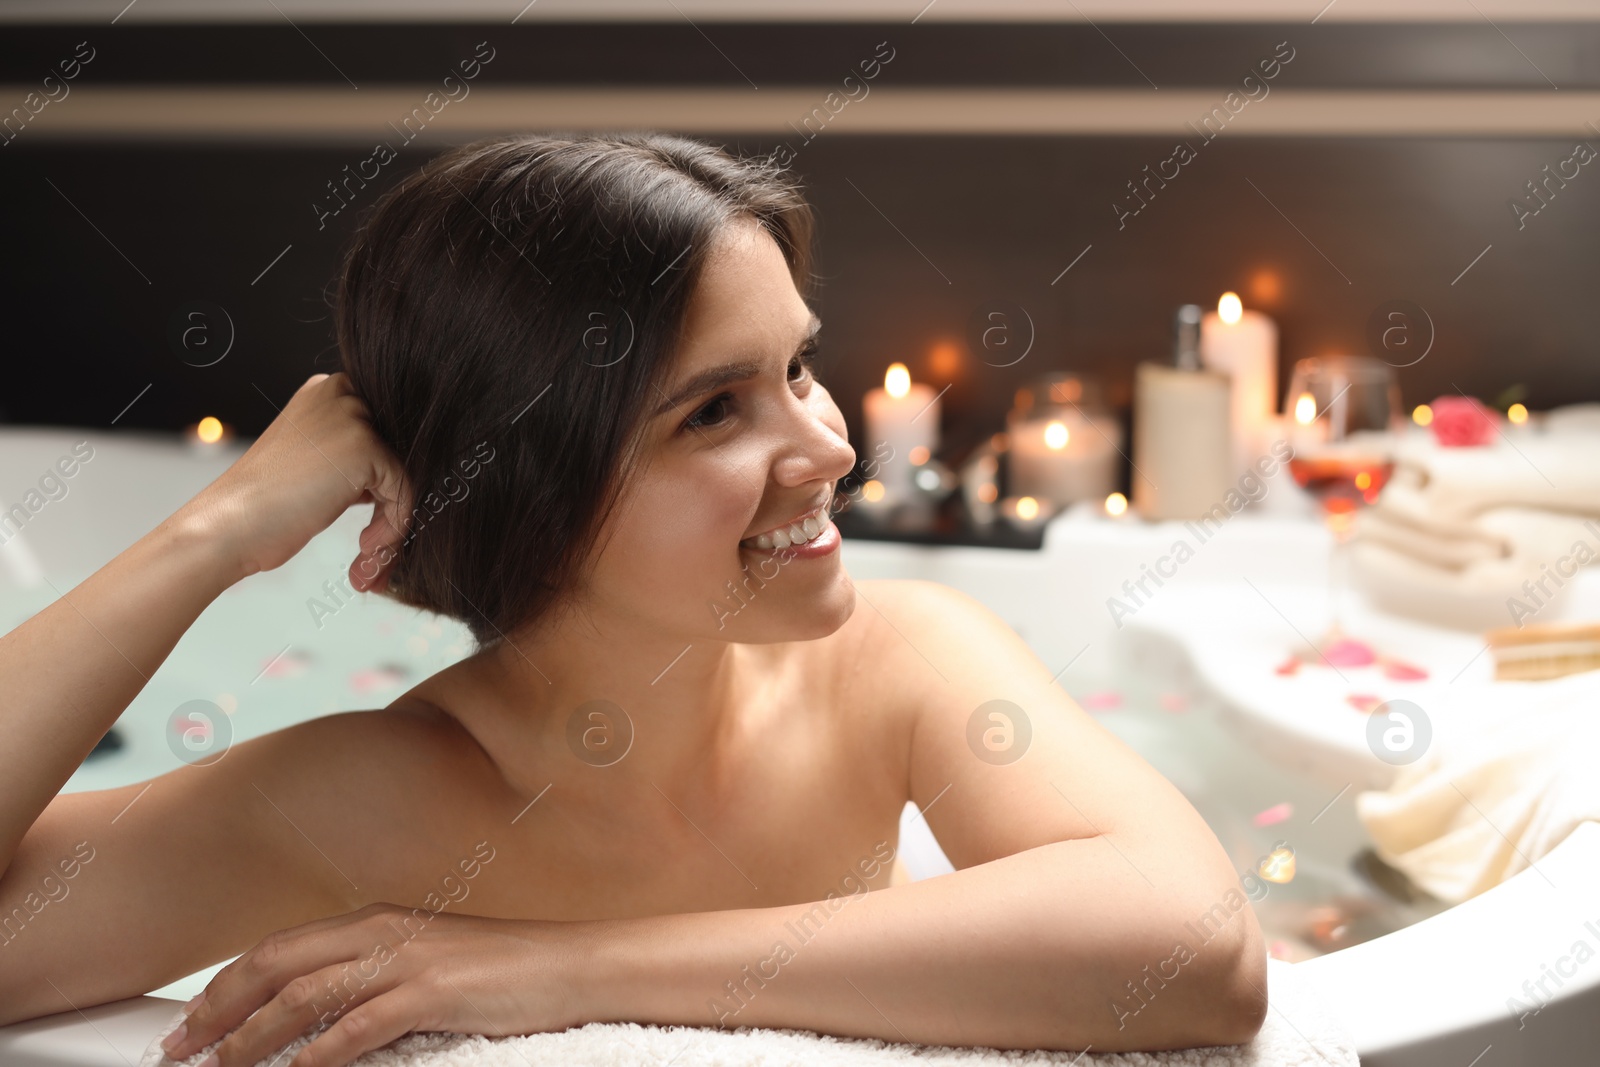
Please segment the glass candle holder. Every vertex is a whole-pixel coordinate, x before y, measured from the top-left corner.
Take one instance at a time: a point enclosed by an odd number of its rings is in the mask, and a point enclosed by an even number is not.
[[[1015,496],[1030,496],[1050,502],[1054,511],[1081,500],[1102,500],[1116,488],[1117,460],[1123,445],[1121,425],[1104,405],[1098,380],[1071,374],[1051,374],[1019,389],[1007,418],[1008,456],[1008,491]]]

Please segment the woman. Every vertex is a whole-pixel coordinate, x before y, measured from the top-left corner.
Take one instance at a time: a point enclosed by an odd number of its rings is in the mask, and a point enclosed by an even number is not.
[[[782,1027],[923,1043],[1025,1048],[1154,1049],[1248,1041],[1265,1016],[1265,960],[1259,928],[1217,839],[1178,791],[1070,700],[1010,628],[970,597],[927,581],[850,581],[831,522],[855,459],[838,406],[812,372],[819,323],[807,306],[812,217],[794,182],[775,166],[674,136],[500,137],[449,151],[383,197],[347,255],[337,306],[343,373],[310,378],[241,459],[167,521],[0,642],[5,748],[0,757],[0,904],[7,909],[76,861],[71,898],[11,923],[0,956],[0,1023],[126,998],[242,952],[212,980],[170,1048],[179,1059],[217,1040],[221,1067],[252,1064],[313,1026],[322,1032],[293,1064],[339,1065],[412,1029],[504,1034],[556,1030],[593,1021]],[[280,566],[353,504],[375,505],[349,573],[352,585],[465,621],[480,647],[382,709],[329,715],[235,745],[222,759],[117,790],[56,793],[208,603],[241,577]],[[908,798],[922,809],[956,873],[893,885],[899,814]]]

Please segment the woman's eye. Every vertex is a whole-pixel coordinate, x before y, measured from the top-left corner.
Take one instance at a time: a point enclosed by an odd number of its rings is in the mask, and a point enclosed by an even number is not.
[[[812,368],[819,355],[819,348],[814,340],[790,362],[791,374],[798,363],[800,369],[806,372],[806,377],[813,377]]]
[[[701,430],[714,427],[722,422],[727,414],[725,406],[735,398],[731,393],[723,393],[710,401],[684,423],[684,430]],[[812,368],[819,355],[818,345],[813,341],[789,362],[790,384],[799,384],[814,379]],[[794,377],[797,370],[803,373],[801,377]]]
[[[721,421],[721,418],[708,419],[704,417],[709,412],[716,412],[723,414],[722,406],[732,399],[731,394],[721,394],[703,407],[685,423],[685,428],[702,429],[714,426]]]

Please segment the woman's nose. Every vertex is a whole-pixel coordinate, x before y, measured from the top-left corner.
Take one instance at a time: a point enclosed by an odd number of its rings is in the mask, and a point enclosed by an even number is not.
[[[842,416],[830,398],[825,398],[820,406],[801,404],[797,421],[790,433],[795,434],[784,448],[775,472],[779,481],[785,484],[798,484],[825,479],[835,481],[844,477],[854,468],[857,454],[848,441]]]

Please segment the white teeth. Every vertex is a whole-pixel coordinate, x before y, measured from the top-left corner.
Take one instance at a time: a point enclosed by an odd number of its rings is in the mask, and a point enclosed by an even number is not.
[[[800,522],[768,533],[761,534],[742,543],[762,550],[783,549],[806,543],[816,538],[828,525],[828,516],[825,508],[821,514],[809,516]]]

